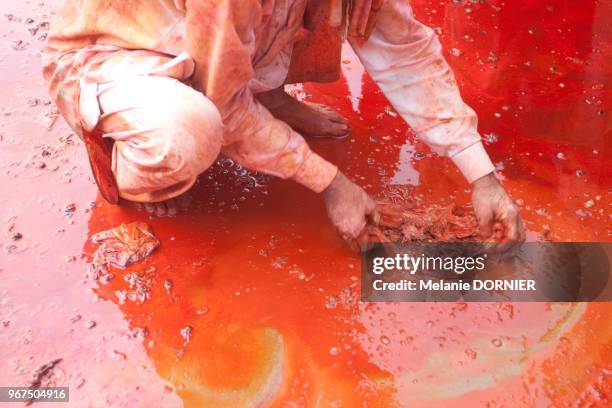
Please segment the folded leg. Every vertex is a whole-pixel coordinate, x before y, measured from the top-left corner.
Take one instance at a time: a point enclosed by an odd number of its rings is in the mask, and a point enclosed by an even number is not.
[[[97,99],[101,113],[97,128],[103,132],[104,137],[114,139],[112,169],[122,198],[139,202],[158,202],[176,197],[190,188],[198,176],[212,164],[220,152],[223,136],[221,118],[215,106],[199,92],[171,77],[159,76],[135,76],[98,85]]]

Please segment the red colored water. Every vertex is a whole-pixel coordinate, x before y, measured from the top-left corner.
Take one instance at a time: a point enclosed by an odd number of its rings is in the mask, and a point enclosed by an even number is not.
[[[612,387],[610,304],[359,304],[359,261],[329,227],[320,198],[294,184],[251,174],[225,160],[202,176],[193,193],[195,200],[190,212],[173,219],[152,219],[130,208],[109,206],[97,197],[82,145],[59,118],[56,124],[40,79],[39,39],[44,27],[33,35],[27,30],[51,19],[59,0],[40,5],[5,1],[0,6],[3,22],[0,40],[3,97],[0,106],[0,221],[2,225],[0,268],[0,385],[26,385],[38,366],[62,357],[53,375],[57,385],[70,385],[72,406],[232,406],[275,398],[275,406],[473,406],[477,405],[548,406],[576,402],[606,407]],[[532,240],[546,231],[552,240],[603,241],[610,240],[610,156],[612,56],[612,3],[603,1],[531,1],[486,3],[413,1],[418,18],[441,31],[442,39],[466,100],[477,110],[490,154],[504,176],[504,185],[521,206]],[[468,187],[448,160],[436,157],[414,138],[347,50],[343,67],[345,78],[332,85],[310,85],[294,90],[302,96],[331,105],[347,116],[355,128],[351,137],[341,141],[316,141],[313,146],[374,195],[396,183],[410,185],[422,203],[468,202]],[[93,233],[127,222],[140,220],[151,224],[163,245],[143,264],[118,272],[106,286],[85,277],[93,248],[87,241]],[[129,272],[145,271],[146,300],[130,300]],[[13,241],[15,231],[24,236]]]

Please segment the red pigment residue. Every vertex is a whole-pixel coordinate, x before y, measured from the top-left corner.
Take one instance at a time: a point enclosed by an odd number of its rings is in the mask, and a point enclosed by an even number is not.
[[[414,190],[405,186],[393,186],[385,191],[376,199],[377,203],[376,209],[358,240],[362,243],[373,242],[371,243],[409,242],[418,241],[423,242],[477,240],[479,237],[478,222],[470,206],[461,207],[454,203],[443,205],[433,204],[419,207],[412,198]]]
[[[377,204],[377,221],[368,225],[359,239],[369,242],[379,242],[383,243],[394,242],[414,242],[457,241],[469,239],[475,239],[478,235],[478,224],[475,216],[454,205],[439,206],[435,205],[420,209],[409,209],[404,206],[395,204]]]

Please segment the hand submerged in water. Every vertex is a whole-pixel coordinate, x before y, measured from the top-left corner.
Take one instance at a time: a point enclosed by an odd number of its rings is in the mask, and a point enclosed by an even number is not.
[[[344,239],[348,241],[356,239],[361,234],[367,223],[367,217],[373,214],[376,206],[375,203],[364,190],[351,181],[343,173],[339,172],[330,185],[322,194],[324,198],[327,211],[329,218]]]
[[[521,220],[518,207],[508,195],[494,175],[495,174],[491,173],[478,179],[472,183],[472,201],[474,210],[479,223],[482,236],[490,239],[494,242],[489,249],[493,252],[501,252],[509,249],[518,243],[525,240],[525,229]],[[497,225],[503,226],[503,234],[497,235],[495,230]]]

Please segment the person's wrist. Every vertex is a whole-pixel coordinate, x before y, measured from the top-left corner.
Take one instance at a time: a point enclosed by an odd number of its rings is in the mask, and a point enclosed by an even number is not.
[[[324,197],[328,197],[334,193],[342,182],[343,175],[339,170],[337,173],[330,184],[329,184],[327,188],[322,191],[321,193]]]
[[[499,185],[499,182],[495,176],[494,172],[491,172],[477,179],[472,182],[472,187],[475,188],[490,187]]]

